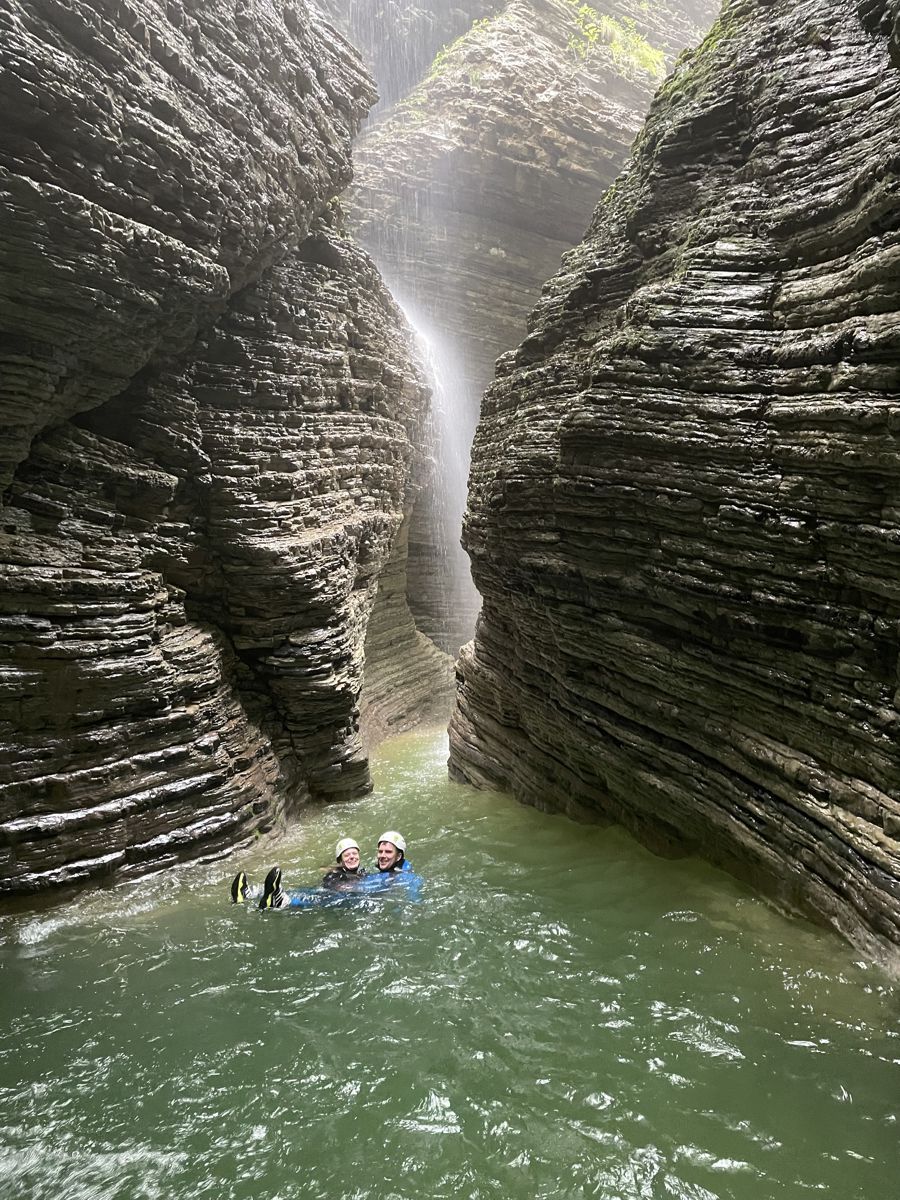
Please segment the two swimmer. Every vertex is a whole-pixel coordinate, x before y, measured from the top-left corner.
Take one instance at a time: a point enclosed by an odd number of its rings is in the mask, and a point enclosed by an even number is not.
[[[335,847],[336,865],[323,878],[321,887],[334,891],[349,891],[369,874],[361,864],[359,844],[352,838],[341,838]],[[405,858],[406,844],[403,835],[396,831],[387,831],[378,838],[375,876],[385,877],[397,873],[411,873],[411,867]],[[282,887],[282,873],[280,867],[274,866],[265,878],[262,896],[259,901],[259,909],[280,908],[291,904],[291,899]],[[232,903],[243,903],[252,897],[246,874],[242,870],[235,878],[231,887]]]

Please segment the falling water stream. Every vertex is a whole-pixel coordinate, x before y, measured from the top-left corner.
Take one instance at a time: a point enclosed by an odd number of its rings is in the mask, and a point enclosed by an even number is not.
[[[588,828],[446,781],[444,734],[420,732],[387,743],[376,760],[376,794],[368,800],[309,811],[289,833],[222,864],[189,867],[81,897],[66,908],[0,917],[0,1081],[4,1134],[0,1151],[0,1195],[6,1200],[291,1200],[297,1198],[605,1197],[746,1200],[893,1200],[900,1168],[898,999],[875,970],[830,935],[780,915],[729,878],[694,861],[659,861],[616,830]],[[367,850],[387,825],[406,832],[414,865],[427,881],[420,904],[391,896],[345,911],[269,912],[229,904],[229,879],[240,864],[258,881],[276,858],[291,883],[313,882],[339,834],[353,831]]]
[[[373,259],[416,336],[431,395],[427,450],[434,467],[425,482],[426,492],[410,544],[410,606],[419,628],[453,656],[472,637],[481,601],[471,577],[469,561],[459,542],[466,503],[471,446],[479,415],[484,370],[472,361],[472,336],[460,336],[456,274],[433,263],[439,247],[451,255],[460,251],[447,222],[456,229],[456,182],[447,143],[437,140],[444,153],[425,150],[412,176],[382,161],[383,172],[369,165],[374,178],[368,178],[363,155],[362,189],[349,200],[350,224]],[[384,74],[378,79],[380,93],[396,98],[408,92],[424,74],[431,57],[440,47],[439,32],[461,34],[469,23],[462,7],[442,14],[434,29],[426,7],[391,6],[391,19],[406,29],[410,40],[395,44],[384,34],[376,8],[345,0],[343,7],[353,34]]]
[[[471,638],[482,601],[472,579],[468,557],[462,547],[460,539],[467,497],[471,448],[479,411],[478,398],[471,395],[466,382],[466,373],[450,340],[433,327],[412,301],[401,300],[401,307],[418,340],[431,393],[429,440],[435,454],[432,483],[424,500],[428,509],[428,524],[433,540],[431,551],[439,590],[430,603],[438,622],[435,629],[423,629],[446,650],[455,655],[460,646]],[[411,602],[415,611],[417,599],[412,596]],[[417,619],[420,629],[424,623]]]

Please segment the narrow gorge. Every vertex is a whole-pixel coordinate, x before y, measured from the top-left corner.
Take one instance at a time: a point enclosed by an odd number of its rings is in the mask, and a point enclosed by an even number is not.
[[[808,1200],[889,1200],[900,1172],[900,154],[900,0],[0,0],[0,1196],[24,1200],[422,1200]]]
[[[2,330],[0,604],[0,894],[30,894],[84,881],[114,881],[248,844],[313,801],[356,799],[372,790],[369,753],[384,737],[427,721],[450,722],[451,777],[583,820],[621,825],[659,853],[706,858],[891,964],[900,943],[900,568],[897,563],[899,6],[892,0],[756,0],[575,3],[571,0],[209,0],[0,0]]]

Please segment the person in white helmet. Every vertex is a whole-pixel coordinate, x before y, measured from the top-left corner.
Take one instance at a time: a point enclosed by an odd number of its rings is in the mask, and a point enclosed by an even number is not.
[[[382,884],[390,886],[393,876],[400,876],[410,898],[418,900],[422,881],[405,857],[406,840],[398,831],[387,831],[378,838],[376,858],[377,872],[369,877],[361,865],[358,842],[351,838],[342,838],[335,847],[336,866],[325,875],[320,888],[302,888],[287,892],[282,887],[282,873],[280,867],[273,867],[266,877],[258,908],[301,908],[320,907],[327,892],[358,892],[365,895],[374,894],[382,890]],[[232,899],[234,903],[243,903],[260,893],[248,885],[246,874],[241,871],[232,883]],[[332,895],[331,902],[337,903],[339,898]],[[352,885],[358,880],[358,888]]]
[[[398,831],[388,830],[378,838],[376,860],[379,873],[410,872],[411,868],[405,859],[406,843],[405,838]]]
[[[341,838],[335,848],[336,866],[325,875],[322,881],[324,887],[337,890],[347,890],[352,883],[365,877],[367,872],[360,864],[359,844],[352,838]],[[281,868],[277,866],[271,869],[266,877],[258,905],[260,909],[290,907],[294,905],[293,894],[283,890]],[[242,871],[234,879],[231,889],[232,902],[243,903],[250,899],[259,897],[259,891],[249,885],[246,874]],[[301,894],[311,889],[301,889]]]
[[[352,838],[347,837],[339,840],[335,848],[336,860],[336,866],[323,877],[322,886],[329,888],[339,888],[343,885],[351,884],[367,875],[366,869],[360,864],[360,851],[358,843]]]

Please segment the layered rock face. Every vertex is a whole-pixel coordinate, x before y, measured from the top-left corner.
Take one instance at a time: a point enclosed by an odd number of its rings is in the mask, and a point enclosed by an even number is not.
[[[372,119],[404,98],[425,75],[439,50],[467,32],[474,21],[494,14],[502,8],[503,0],[331,0],[319,0],[323,9],[362,51],[378,84],[379,100],[370,113]]]
[[[454,666],[452,657],[439,649],[434,640],[421,629],[410,608],[409,547],[410,526],[423,501],[421,492],[412,517],[406,519],[394,541],[391,559],[380,573],[377,595],[366,629],[360,723],[363,746],[369,747],[385,737],[429,721],[446,725],[454,691]]]
[[[371,263],[322,213],[350,177],[349,139],[372,97],[371,85],[350,48],[299,5],[209,3],[197,11],[146,3],[3,4],[4,110],[12,116],[0,140],[6,220],[0,233],[5,275],[0,307],[3,335],[4,496],[0,541],[0,892],[26,891],[109,873],[128,874],[190,854],[220,852],[306,799],[356,795],[370,785],[359,729],[364,646],[382,569],[400,591],[406,529],[426,467],[422,444],[428,397],[407,328]],[[420,642],[399,597],[392,598],[396,629],[380,620],[371,671],[377,675],[379,645],[410,646],[431,688],[447,678],[447,662]],[[404,699],[385,701],[376,691],[372,702],[383,725],[405,720]]]
[[[468,563],[458,546],[470,447],[482,392],[492,376],[497,355],[517,344],[543,281],[558,267],[561,254],[580,239],[599,195],[619,171],[665,70],[666,54],[698,41],[718,7],[715,0],[685,0],[644,8],[636,3],[575,4],[565,0],[511,0],[475,22],[465,35],[438,53],[425,80],[362,137],[356,153],[356,182],[347,199],[353,226],[384,272],[391,287],[431,341],[442,367],[446,404],[435,405],[442,424],[436,431],[440,483],[434,494],[450,497],[443,510],[432,510],[422,537],[412,531],[411,564],[416,620],[451,653],[471,637],[480,601],[470,582]],[[444,532],[445,552],[433,554],[434,529]]]
[[[0,410],[5,429],[0,476],[5,485],[38,430],[117,394],[164,340],[170,354],[189,346],[200,326],[223,311],[228,295],[256,277],[304,234],[313,215],[350,180],[349,139],[372,98],[370,83],[347,45],[318,31],[303,5],[215,0],[194,15],[180,5],[144,0],[4,1],[0,10],[4,126],[0,171],[5,215],[0,263],[6,280],[0,310],[4,335],[4,379]]]
[[[587,236],[548,285],[520,348],[501,361],[476,438],[465,540],[485,603],[475,641],[460,661],[459,705],[451,730],[453,772],[462,779],[509,787],[526,802],[622,823],[653,846],[699,852],[815,915],[896,964],[900,932],[900,691],[900,539],[898,483],[900,348],[900,209],[896,187],[900,117],[896,4],[844,0],[732,0],[704,45],[662,88],[628,169],[598,207]]]
[[[496,16],[481,21],[438,56],[427,79],[389,116],[363,136],[356,153],[356,180],[347,200],[354,227],[398,293],[413,302],[431,324],[463,346],[461,370],[477,396],[492,378],[496,357],[522,340],[525,318],[547,277],[557,269],[561,255],[581,238],[600,193],[618,174],[665,70],[665,52],[697,44],[719,6],[702,0],[655,5],[651,28],[626,25],[632,13],[648,16],[638,4],[605,4],[593,9],[560,0],[510,0]]]

